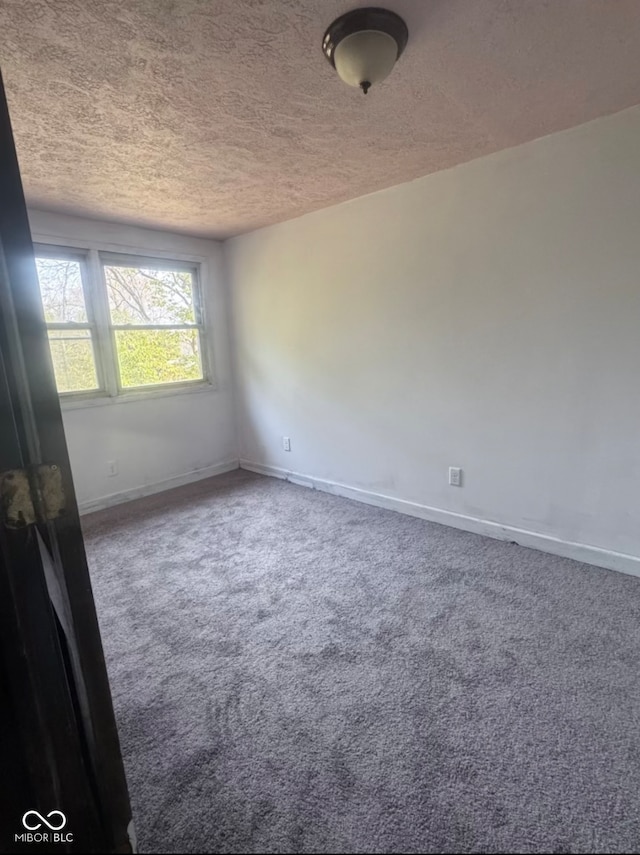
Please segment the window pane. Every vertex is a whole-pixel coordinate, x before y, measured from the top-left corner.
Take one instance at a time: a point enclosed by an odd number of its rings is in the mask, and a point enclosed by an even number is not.
[[[112,321],[113,325],[128,324],[145,324],[172,325],[196,322],[193,295],[193,280],[191,272],[115,265],[105,265],[104,269]]]
[[[90,330],[50,330],[48,334],[58,392],[66,392],[87,391],[97,389],[98,385]]]
[[[203,379],[198,330],[194,329],[178,330],[118,330],[115,334],[121,381],[124,388],[189,381]]]
[[[82,286],[80,261],[60,258],[36,257],[36,264],[45,316],[47,323],[63,323],[68,322],[87,323],[87,317]]]

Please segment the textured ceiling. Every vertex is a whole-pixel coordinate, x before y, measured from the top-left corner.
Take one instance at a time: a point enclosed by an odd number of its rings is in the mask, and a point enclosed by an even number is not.
[[[404,16],[410,31],[408,48],[389,78],[366,96],[342,84],[319,49],[325,27],[338,15],[361,4],[339,0],[0,0],[0,54],[27,196],[32,206],[219,237],[234,234],[389,186],[640,103],[640,2],[636,0],[388,0],[383,4]]]

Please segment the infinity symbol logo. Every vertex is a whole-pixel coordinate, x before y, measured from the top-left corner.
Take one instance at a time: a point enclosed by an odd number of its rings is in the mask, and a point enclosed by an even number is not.
[[[66,824],[66,817],[61,811],[55,810],[48,813],[46,818],[44,817],[38,812],[34,810],[29,810],[24,815],[22,819],[23,826],[30,831],[34,831],[40,828],[43,822],[51,831],[60,831]],[[55,814],[61,818],[61,822],[58,826],[49,821]],[[29,825],[27,821],[27,817],[34,817],[41,821],[36,824],[34,825]]]

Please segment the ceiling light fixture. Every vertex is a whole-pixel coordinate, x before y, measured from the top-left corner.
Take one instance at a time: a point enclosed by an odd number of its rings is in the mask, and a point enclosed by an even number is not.
[[[335,20],[328,28],[323,39],[323,51],[327,59],[334,67],[343,81],[349,85],[360,88],[365,95],[373,83],[379,82],[387,77],[405,48],[408,40],[408,30],[406,24],[397,14],[381,8],[369,7],[350,11]]]

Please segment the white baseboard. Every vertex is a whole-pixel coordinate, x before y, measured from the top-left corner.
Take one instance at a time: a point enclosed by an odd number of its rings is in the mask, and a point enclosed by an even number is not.
[[[260,464],[241,459],[239,463],[240,468],[289,481],[295,484],[315,489],[375,506],[501,540],[515,541],[519,545],[604,568],[640,577],[640,558],[631,555],[584,544],[568,541],[548,535],[501,524],[496,522],[452,512],[356,488],[343,484],[313,477],[269,465]]]
[[[171,489],[231,471],[239,469],[239,460],[232,460],[193,471],[161,481],[101,497],[97,499],[79,503],[79,513],[82,515]]]

